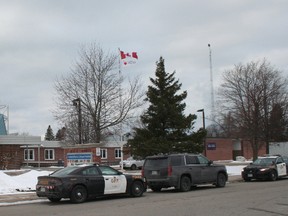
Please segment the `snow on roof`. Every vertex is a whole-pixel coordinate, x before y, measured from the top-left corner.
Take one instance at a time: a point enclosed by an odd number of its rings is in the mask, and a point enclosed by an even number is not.
[[[41,142],[41,136],[31,136],[13,135],[0,135],[0,144],[3,145],[39,145]]]

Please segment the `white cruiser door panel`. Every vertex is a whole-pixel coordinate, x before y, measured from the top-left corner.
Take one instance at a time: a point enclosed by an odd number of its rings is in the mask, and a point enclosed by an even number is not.
[[[278,176],[282,176],[287,175],[286,164],[285,163],[281,163],[276,165],[277,167]]]
[[[125,193],[126,191],[127,181],[125,176],[123,175],[103,175],[105,183],[104,194],[110,194]]]

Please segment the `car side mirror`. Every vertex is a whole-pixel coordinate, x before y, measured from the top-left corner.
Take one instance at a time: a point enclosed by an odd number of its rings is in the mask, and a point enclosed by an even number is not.
[[[213,161],[211,160],[209,160],[208,163],[209,166],[213,164]]]

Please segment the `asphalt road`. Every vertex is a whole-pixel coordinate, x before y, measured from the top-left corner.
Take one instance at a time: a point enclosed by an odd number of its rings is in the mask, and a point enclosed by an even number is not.
[[[1,215],[10,216],[28,215],[55,216],[69,216],[73,215],[90,216],[106,216],[110,215],[125,216],[135,215],[140,216],[161,215],[170,216],[175,215],[182,216],[186,215],[209,216],[261,216],[288,216],[288,179],[284,179],[273,182],[267,181],[239,182],[227,184],[225,188],[216,188],[213,186],[207,186],[199,187],[189,192],[183,193],[172,190],[167,190],[156,193],[150,191],[144,194],[144,196],[139,198],[122,197],[112,198],[100,198],[80,204],[71,204],[68,200],[64,200],[57,204],[46,201],[21,205],[9,206],[4,206],[0,207]]]

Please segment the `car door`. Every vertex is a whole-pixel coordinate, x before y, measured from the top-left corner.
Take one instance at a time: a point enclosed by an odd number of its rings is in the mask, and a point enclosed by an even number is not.
[[[197,157],[198,156],[190,155],[186,155],[185,157],[186,165],[189,170],[190,174],[192,177],[192,183],[194,184],[198,184],[202,182],[202,168]]]
[[[104,193],[104,180],[99,171],[97,168],[98,167],[87,167],[87,168],[82,170],[81,173],[81,174],[84,179],[85,184],[87,185],[87,190],[88,188],[89,195],[103,195]]]
[[[276,165],[278,176],[283,176],[287,175],[286,163],[284,161],[280,156],[278,159],[277,157],[276,164]]]
[[[197,157],[199,161],[201,169],[201,176],[202,182],[212,182],[216,180],[216,173],[215,168],[207,158],[201,155],[198,155]]]
[[[283,159],[285,164],[286,164],[286,172],[288,176],[288,157],[286,156],[282,156]]]
[[[99,167],[102,173],[104,179],[105,185],[104,190],[104,194],[117,194],[124,193],[126,192],[127,184],[127,180],[125,176],[125,175],[122,174],[110,167]]]

